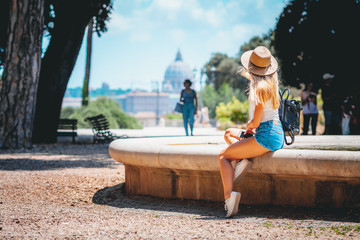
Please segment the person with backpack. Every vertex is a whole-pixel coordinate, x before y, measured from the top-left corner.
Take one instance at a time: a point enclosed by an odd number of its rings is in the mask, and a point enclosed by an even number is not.
[[[284,144],[284,132],[280,121],[279,114],[280,99],[278,87],[279,82],[277,73],[278,63],[269,50],[263,45],[242,54],[241,59],[242,66],[237,72],[249,80],[249,119],[245,131],[235,128],[226,129],[224,137],[225,141],[230,145],[221,151],[218,158],[224,193],[226,217],[237,215],[241,194],[238,192],[233,191],[234,182],[238,182],[243,177],[251,162],[247,159],[259,156],[268,152],[275,151],[282,148]],[[240,161],[236,164],[234,169],[232,163],[234,161]]]

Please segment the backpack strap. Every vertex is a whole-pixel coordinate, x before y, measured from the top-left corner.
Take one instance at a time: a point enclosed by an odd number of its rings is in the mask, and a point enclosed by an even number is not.
[[[290,144],[294,143],[295,138],[294,137],[294,133],[292,129],[291,128],[289,132],[288,130],[288,133],[291,138],[291,142],[289,143],[285,135],[285,131],[284,133],[285,143],[288,145],[292,145]]]
[[[280,89],[279,91],[280,97],[280,101],[284,102],[283,103],[282,113],[282,117],[281,121],[283,129],[285,128],[283,123],[285,119],[287,105],[287,101],[290,95],[290,89],[286,88],[286,90],[285,88],[281,94]],[[290,136],[291,140],[289,143],[286,137],[285,132],[284,130],[284,138],[285,142],[287,145],[291,145],[294,141],[295,139],[295,135],[291,127],[290,130],[291,131],[287,131],[289,136]],[[284,96],[286,92],[288,93],[286,97],[285,99]],[[285,101],[282,101],[283,100]]]

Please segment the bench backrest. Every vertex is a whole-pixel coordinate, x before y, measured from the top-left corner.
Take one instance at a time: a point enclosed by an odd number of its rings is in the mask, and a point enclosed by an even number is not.
[[[107,120],[103,114],[99,114],[99,115],[93,117],[89,117],[84,120],[87,121],[91,124],[92,128],[98,131],[105,130],[109,130],[109,124]]]
[[[58,129],[71,130],[77,130],[77,120],[75,119],[59,119],[58,125]]]

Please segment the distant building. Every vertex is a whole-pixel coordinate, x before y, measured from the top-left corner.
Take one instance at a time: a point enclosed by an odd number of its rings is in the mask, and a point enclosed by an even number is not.
[[[138,119],[142,126],[145,127],[149,127],[156,126],[156,113],[152,112],[139,112],[134,115],[133,116]]]
[[[76,108],[81,107],[82,99],[81,97],[64,97],[63,100],[62,105],[63,109],[65,107],[71,107]]]
[[[119,101],[123,108],[125,112],[135,114],[139,112],[152,112],[156,113],[157,111],[162,114],[169,112],[169,93],[144,92],[140,91],[135,91],[125,95],[125,101]],[[118,98],[113,98],[116,100]]]
[[[180,51],[179,49],[176,56],[175,61],[168,66],[165,72],[164,79],[162,86],[162,90],[163,92],[172,93],[180,93],[180,92],[183,88],[183,84],[184,80],[188,79],[192,81],[193,81],[193,72],[191,68],[183,61],[182,56]]]

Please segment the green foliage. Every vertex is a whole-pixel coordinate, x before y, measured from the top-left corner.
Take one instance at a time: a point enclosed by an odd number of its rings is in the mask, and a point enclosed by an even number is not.
[[[77,108],[63,108],[61,112],[61,118],[69,118],[78,120],[78,128],[89,128],[90,126],[84,119],[87,117],[103,114],[107,119],[109,123],[109,127],[115,129],[120,128],[137,129],[141,129],[142,127],[139,121],[135,118],[127,114],[122,110],[120,105],[116,101],[109,98],[103,97],[99,97],[94,101],[90,101],[88,106]]]
[[[216,107],[222,102],[226,104],[227,103],[231,101],[232,101],[232,97],[235,96],[241,101],[245,101],[247,98],[244,91],[242,91],[238,89],[234,89],[229,86],[229,84],[225,83],[216,91],[214,86],[210,84],[206,85],[202,91],[202,97],[204,106],[208,107],[209,113],[209,117],[213,119],[214,118],[216,117]]]
[[[282,68],[282,78],[285,84],[297,87],[302,83],[307,83],[312,82],[315,89],[321,88],[324,83],[322,78],[323,74],[328,72],[336,76],[334,83],[338,85],[339,92],[345,95],[357,90],[348,87],[357,85],[357,79],[353,77],[354,73],[348,69],[356,69],[358,63],[345,60],[360,55],[360,48],[352,48],[349,44],[356,34],[360,32],[359,28],[355,28],[349,27],[349,23],[360,22],[360,2],[356,0],[342,1],[329,1],[323,0],[319,1],[307,0],[290,0],[280,15],[274,31],[274,36],[273,43],[276,50],[276,55],[281,62]]]
[[[252,38],[246,43],[241,46],[237,58],[228,57],[226,54],[219,53],[215,53],[208,62],[205,66],[208,79],[207,83],[214,84],[215,90],[219,90],[223,84],[227,83],[234,89],[239,89],[244,92],[247,88],[248,84],[248,80],[237,73],[240,65],[240,57],[244,51],[252,50],[256,47],[262,45],[267,47],[275,55],[275,50],[271,43],[274,35],[272,31],[269,31],[269,33],[262,36],[263,37],[256,36]],[[210,72],[212,67],[215,67],[215,73]]]
[[[235,97],[232,97],[232,101],[229,102],[225,104],[225,103],[221,102],[216,108],[216,117],[220,124],[221,129],[222,128],[226,128],[235,123],[244,123],[248,120],[249,101],[241,102]]]
[[[171,119],[169,120],[176,119],[182,119],[182,114],[180,113],[176,113],[172,114],[166,114],[165,117],[167,119]]]
[[[71,115],[75,113],[76,109],[71,107],[64,107],[66,108],[62,108],[61,111],[61,118],[70,118]]]
[[[359,226],[355,226],[347,225],[349,226],[344,225],[346,226],[333,226],[329,228],[336,233],[338,235],[345,235],[349,232],[352,231],[359,231],[360,227]]]
[[[249,42],[243,44],[240,48],[238,56],[240,57],[243,53],[247,51],[252,50],[259,46],[264,46],[271,50],[271,38],[272,34],[271,32],[268,34],[263,34],[263,36],[262,37],[258,36],[255,36],[250,39]]]
[[[239,66],[239,62],[235,58],[231,58],[226,55],[227,54],[215,53],[209,61],[205,66],[208,80],[207,81],[208,84],[212,83],[217,91],[224,83],[228,84],[233,88],[241,89],[244,92],[247,87],[247,80],[243,77],[237,73]],[[215,71],[214,73],[209,70],[213,67],[215,67]]]

